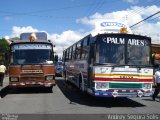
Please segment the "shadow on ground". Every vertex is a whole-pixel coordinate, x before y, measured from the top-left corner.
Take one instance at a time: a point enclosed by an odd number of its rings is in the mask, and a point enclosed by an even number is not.
[[[9,86],[7,86],[3,88],[0,92],[1,99],[2,97],[3,99],[6,95],[11,94],[34,94],[37,93],[35,94],[48,93],[52,93],[52,89],[51,88],[39,87],[35,87],[21,88],[9,88]]]
[[[152,98],[145,98],[141,100],[149,101],[153,101]],[[160,97],[158,97],[154,100],[157,102],[160,102]]]
[[[65,96],[66,97],[70,100],[70,104],[80,104],[89,106],[98,107],[109,107],[107,108],[116,107],[143,107],[146,106],[142,104],[132,100],[128,98],[104,98],[94,97],[89,95],[85,93],[80,92],[78,89],[71,84],[70,83],[66,83],[63,79],[57,79],[56,81],[57,85]]]

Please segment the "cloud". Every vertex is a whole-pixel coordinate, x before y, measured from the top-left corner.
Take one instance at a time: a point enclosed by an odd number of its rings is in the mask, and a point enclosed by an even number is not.
[[[26,32],[38,32],[39,30],[32,27],[33,26],[21,27],[13,26],[12,31],[11,37],[19,37],[20,34]]]
[[[155,13],[160,10],[160,7],[156,6],[157,5],[154,5],[145,7],[134,6],[126,10],[113,12],[109,13],[102,14],[100,13],[96,13],[91,16],[87,17],[84,17],[76,20],[77,23],[79,23],[87,25],[93,28],[93,30],[95,26],[94,25],[96,22],[102,19],[114,19],[119,21],[123,21],[127,22],[129,26],[130,26],[142,20],[150,15],[154,14]],[[160,29],[160,25],[159,22],[160,18],[156,17],[158,18],[153,21],[155,22],[147,20],[143,22],[143,24],[138,25],[134,27],[133,28],[133,32],[136,33],[149,36],[152,37],[153,40],[152,41],[153,43],[157,43],[159,40],[160,42],[159,38],[155,37],[158,35],[156,34],[159,34],[157,30],[159,30]]]
[[[92,30],[90,31],[75,30],[77,31],[70,30],[64,31],[63,32],[59,34],[55,33],[47,33],[48,35],[48,39],[50,39],[56,46],[55,50],[58,55],[61,56],[64,49],[65,49],[88,34],[95,29],[95,23],[100,20],[103,19],[114,19],[122,21],[127,21],[128,25],[130,26],[142,20],[150,15],[155,13],[160,10],[160,7],[158,7],[155,5],[151,6],[143,7],[134,6],[128,9],[121,11],[117,11],[109,13],[102,14],[98,12],[88,17],[84,17],[76,20],[77,24],[83,24],[87,26],[92,28]],[[160,24],[158,16],[154,21],[146,21],[135,27],[133,27],[133,32],[139,34],[150,36],[152,39],[152,43],[158,43],[160,40],[160,34],[158,30],[160,29]],[[12,35],[11,33],[10,37],[19,37],[20,33],[27,32],[36,32],[41,31],[31,26],[22,27],[14,26],[12,29]]]
[[[61,58],[62,56],[63,50],[65,49],[74,43],[82,38],[82,37],[86,34],[81,31],[76,31],[68,30],[66,31],[65,31],[60,34],[55,33],[51,33],[51,34],[46,32],[48,36],[48,39],[51,40],[54,45],[56,45],[55,51],[56,49],[56,54],[58,54]],[[41,31],[37,29],[32,27],[33,26],[21,27],[14,26],[12,29],[12,34],[10,35],[11,39],[13,37],[19,37],[21,33],[28,32],[39,32]],[[6,36],[8,40],[8,38],[10,37]]]
[[[100,13],[96,13],[91,16],[87,17],[84,17],[76,20],[77,23],[81,23],[87,25],[94,26],[95,22],[99,21],[101,19],[113,19],[123,21],[127,21],[129,25],[131,25],[140,21],[141,20],[145,19],[144,18],[149,16],[150,15],[155,13],[160,10],[160,7],[158,7],[154,5],[153,6],[141,7],[136,6],[132,7],[131,8],[126,10],[113,12],[109,13],[102,14]]]
[[[156,44],[160,44],[160,34],[158,30],[160,29],[160,25],[157,21],[157,23],[148,23],[147,22],[140,24],[139,27],[138,27],[132,31],[134,31],[134,33],[139,34],[141,34],[151,37],[152,41],[152,43]]]
[[[9,38],[9,36],[5,36],[4,38],[8,40]]]
[[[71,45],[79,40],[83,37],[84,37],[85,33],[84,34],[80,31],[76,31],[68,30],[69,31],[65,31],[60,34],[48,34],[48,37],[53,43],[54,44],[56,45],[56,49],[55,49],[57,54],[60,56],[62,56],[63,50],[70,46]]]
[[[135,3],[133,4],[138,3],[139,0],[123,0],[123,1],[131,3]]]

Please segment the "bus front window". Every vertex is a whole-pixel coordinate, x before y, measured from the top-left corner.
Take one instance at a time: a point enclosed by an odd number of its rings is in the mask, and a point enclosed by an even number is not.
[[[96,56],[96,63],[104,64],[105,63],[120,64],[122,65],[123,64],[124,66],[125,62],[125,52],[124,45],[110,44],[101,43],[97,45]]]
[[[133,45],[135,46],[128,45],[127,49],[128,51],[128,55],[126,56],[128,56],[127,60],[129,65],[149,65],[150,64],[149,57],[150,57],[149,54],[150,48],[147,46],[137,46]]]
[[[99,43],[96,47],[96,63],[103,64],[109,63],[119,65],[150,65],[150,47],[146,44],[145,46],[135,45],[116,44],[112,44]]]
[[[16,64],[21,64],[19,65],[24,64],[41,64],[46,63],[47,60],[50,60],[50,55],[51,57],[50,53],[51,54],[50,50],[35,50],[29,49],[31,50],[15,50],[13,57],[14,55],[13,62]]]

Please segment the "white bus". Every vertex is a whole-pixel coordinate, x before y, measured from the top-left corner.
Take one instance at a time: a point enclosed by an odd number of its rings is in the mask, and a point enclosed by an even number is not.
[[[82,39],[72,45],[63,51],[64,70],[64,74],[65,80],[70,82],[76,86],[81,90],[86,92],[94,96],[103,97],[131,97],[140,96],[138,97],[147,96],[152,96],[152,88],[153,68],[151,64],[151,38],[149,37],[139,35],[135,35],[131,33],[128,34],[127,32],[129,28],[125,27],[125,24],[116,22],[110,23],[105,22],[105,24],[100,23],[100,25],[109,26],[109,28],[114,28],[116,30],[112,31],[107,28],[109,32],[102,32],[92,35],[93,34],[88,35]],[[119,26],[120,30],[117,29]],[[117,28],[113,27],[114,26],[118,27]]]

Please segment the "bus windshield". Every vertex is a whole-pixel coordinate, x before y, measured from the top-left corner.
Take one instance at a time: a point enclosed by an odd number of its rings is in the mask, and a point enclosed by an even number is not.
[[[25,50],[27,49],[23,50],[15,50],[15,52],[13,54],[13,63],[21,65],[26,64],[46,64],[48,60],[49,61],[51,58],[51,50],[47,49],[35,49],[37,50],[33,49]]]
[[[125,64],[125,52],[124,45],[114,45],[104,44],[102,43],[97,45],[96,58],[96,63],[100,63],[101,64],[106,63],[121,64]]]
[[[118,35],[117,37],[116,35],[106,36],[108,35],[104,36],[105,35],[100,36],[97,40],[96,51],[96,63],[102,64],[109,63],[119,65],[150,65],[150,59],[149,61],[150,55],[150,48],[149,43],[150,41],[144,38],[136,38],[135,40],[135,36],[126,34],[126,37],[123,33],[123,36]]]
[[[132,46],[128,45],[127,48],[128,48],[127,51],[128,55],[127,53],[127,60],[129,65],[149,65],[150,64],[149,60],[150,62],[149,57],[150,59],[150,47],[148,46]]]

